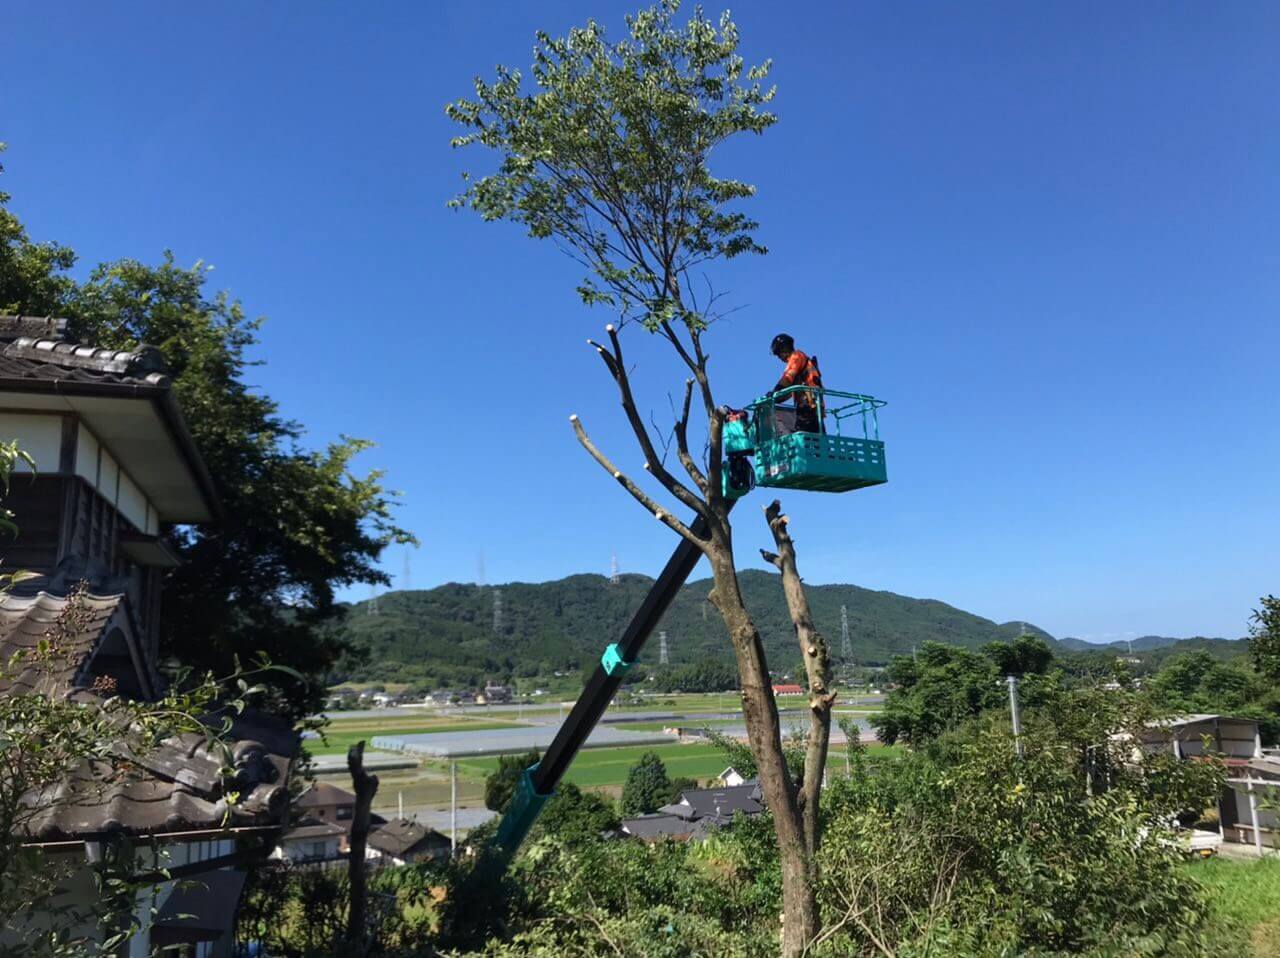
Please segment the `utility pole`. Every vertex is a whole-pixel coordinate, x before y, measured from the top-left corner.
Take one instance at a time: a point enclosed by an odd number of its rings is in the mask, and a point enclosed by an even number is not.
[[[451,761],[451,830],[450,834],[451,846],[451,857],[456,856],[457,840],[457,763]]]
[[[1011,718],[1017,756],[1020,760],[1024,758],[1024,744],[1022,740],[1022,731],[1018,690],[1018,680],[1016,676],[1010,675],[1006,677],[1009,690]]]

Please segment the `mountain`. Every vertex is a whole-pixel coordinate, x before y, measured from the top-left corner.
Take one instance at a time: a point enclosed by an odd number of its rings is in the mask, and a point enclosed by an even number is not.
[[[1096,651],[1105,649],[1125,652],[1131,649],[1133,653],[1149,652],[1174,646],[1180,643],[1218,643],[1238,641],[1217,637],[1211,638],[1200,636],[1185,638],[1176,638],[1152,635],[1148,635],[1130,640],[1120,640],[1107,643],[1094,643],[1074,637],[1068,637],[1058,640],[1062,646],[1072,651]]]
[[[580,670],[618,636],[654,581],[642,575],[623,575],[616,584],[599,575],[578,575],[555,581],[484,586],[451,583],[429,590],[388,592],[376,599],[348,606],[334,628],[366,656],[363,664],[352,660],[342,678],[448,684]],[[861,665],[880,664],[929,640],[977,648],[988,642],[1017,636],[1024,629],[1054,642],[1047,632],[1023,623],[999,624],[935,600],[914,598],[848,585],[807,586],[813,616],[839,662],[842,605],[847,608],[853,662]],[[732,662],[732,651],[721,619],[705,599],[712,583],[707,579],[686,584],[659,626],[666,631],[672,667],[708,660]],[[778,575],[754,569],[739,573],[745,601],[761,631],[772,669],[792,671],[800,659]],[[658,660],[656,632],[641,659],[650,667]]]

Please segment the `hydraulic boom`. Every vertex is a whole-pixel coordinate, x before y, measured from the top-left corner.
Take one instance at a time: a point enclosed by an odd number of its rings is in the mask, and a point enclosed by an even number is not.
[[[581,747],[597,724],[622,682],[626,670],[636,661],[642,648],[702,556],[698,547],[683,538],[619,640],[606,648],[599,665],[541,760],[525,770],[496,834],[495,843],[507,857],[515,853]],[[698,537],[706,535],[708,527],[700,516],[690,529]]]

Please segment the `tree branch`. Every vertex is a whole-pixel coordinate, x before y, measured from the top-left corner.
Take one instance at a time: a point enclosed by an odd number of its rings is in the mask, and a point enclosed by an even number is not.
[[[648,497],[633,481],[614,466],[610,460],[597,448],[587,435],[578,417],[575,413],[570,418],[575,434],[583,447],[601,466],[649,512],[682,537],[706,551],[707,542],[699,538],[683,523]]]
[[[690,452],[687,437],[687,430],[694,384],[694,379],[687,379],[681,415],[675,425],[674,431],[677,443],[678,458],[691,478],[703,494],[707,494],[708,485],[706,477],[698,467]]]

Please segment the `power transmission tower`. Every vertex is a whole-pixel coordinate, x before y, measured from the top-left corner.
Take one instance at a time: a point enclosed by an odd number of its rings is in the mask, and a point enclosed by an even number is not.
[[[501,634],[503,629],[503,607],[501,590],[495,588],[493,591],[493,632],[496,634]]]
[[[370,597],[367,606],[367,614],[376,616],[380,613],[378,596],[375,586],[370,585]]]
[[[616,585],[620,583],[620,576],[618,560],[616,553],[614,553],[611,558],[611,566],[610,583]]]
[[[477,585],[483,588],[485,584],[486,574],[484,553],[482,549],[478,554],[477,563]]]
[[[841,655],[843,660],[847,663],[852,657],[851,641],[848,618],[847,606],[841,605]]]
[[[667,639],[667,631],[660,631],[659,636],[660,643],[659,656],[659,664],[663,666],[669,665],[669,659]]]
[[[403,565],[401,581],[403,590],[408,591],[412,589],[412,578],[410,552],[406,549],[403,556]]]

